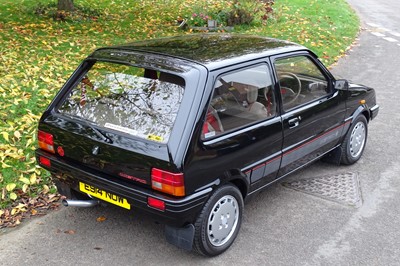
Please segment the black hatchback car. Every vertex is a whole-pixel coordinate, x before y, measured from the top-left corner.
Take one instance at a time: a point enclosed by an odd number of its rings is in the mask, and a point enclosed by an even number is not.
[[[68,197],[64,204],[74,206],[91,206],[104,201],[135,212],[145,212],[155,220],[166,225],[166,237],[169,242],[187,250],[194,249],[203,255],[214,256],[226,251],[238,235],[241,224],[244,202],[257,192],[298,169],[320,158],[329,156],[331,160],[345,164],[355,163],[361,156],[366,144],[368,122],[376,117],[379,107],[376,103],[374,90],[361,85],[350,84],[344,80],[336,80],[311,51],[304,47],[287,41],[253,36],[222,34],[200,34],[158,39],[98,49],[85,59],[62,88],[40,119],[38,135],[39,148],[36,153],[39,164],[51,172],[60,193]]]

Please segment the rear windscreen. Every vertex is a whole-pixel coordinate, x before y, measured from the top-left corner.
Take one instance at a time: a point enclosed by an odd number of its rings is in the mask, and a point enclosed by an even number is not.
[[[168,141],[184,92],[185,82],[182,77],[166,72],[106,62],[96,62],[91,68],[72,89],[58,109],[59,112],[73,118],[82,119],[91,124],[129,134],[138,137],[164,143]]]

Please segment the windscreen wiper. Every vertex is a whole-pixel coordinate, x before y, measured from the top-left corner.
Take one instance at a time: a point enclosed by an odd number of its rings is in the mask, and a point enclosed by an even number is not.
[[[86,126],[93,130],[99,138],[100,138],[104,141],[111,144],[113,143],[112,139],[110,138],[105,134],[101,132],[93,126],[87,120],[75,115],[67,114],[63,113],[63,115],[65,115],[73,119],[75,119],[81,122]]]

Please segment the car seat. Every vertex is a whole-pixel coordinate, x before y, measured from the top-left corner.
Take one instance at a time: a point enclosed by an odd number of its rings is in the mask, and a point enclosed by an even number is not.
[[[247,109],[247,111],[253,114],[254,114],[256,119],[260,119],[264,118],[268,116],[268,113],[266,107],[261,103],[257,101],[258,95],[258,88],[252,87],[248,87],[250,88],[246,88],[247,94],[247,101],[248,105],[246,109]]]

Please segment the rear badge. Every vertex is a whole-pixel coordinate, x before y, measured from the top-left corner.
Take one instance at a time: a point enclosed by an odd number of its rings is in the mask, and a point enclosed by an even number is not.
[[[118,175],[127,179],[135,181],[143,184],[147,184],[146,180],[133,176],[127,174],[123,172],[120,172]]]
[[[98,155],[99,153],[99,149],[100,151],[99,146],[95,146],[92,150],[92,154],[94,155]]]

